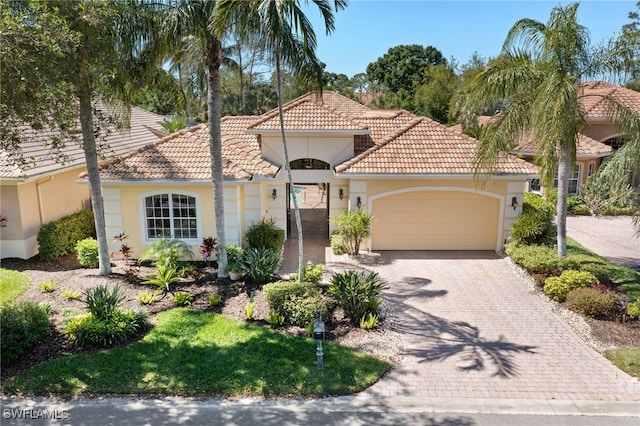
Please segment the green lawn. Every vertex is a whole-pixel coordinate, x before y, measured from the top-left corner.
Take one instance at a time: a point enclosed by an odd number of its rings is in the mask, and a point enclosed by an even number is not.
[[[15,299],[25,292],[28,288],[31,282],[30,277],[20,272],[6,269],[0,268],[0,304],[3,304]]]
[[[605,351],[604,355],[616,365],[620,369],[635,377],[640,378],[640,348],[636,347],[629,347],[623,348]]]
[[[373,384],[390,368],[389,364],[374,357],[330,342],[325,342],[324,371],[318,371],[316,365],[315,344],[313,340],[284,334],[268,328],[244,323],[219,315],[180,308],[160,313],[154,328],[144,339],[128,346],[92,354],[72,355],[56,359],[33,368],[8,380],[2,389],[7,393],[88,395],[95,394],[186,395],[238,396],[243,395],[337,395],[357,392]]]

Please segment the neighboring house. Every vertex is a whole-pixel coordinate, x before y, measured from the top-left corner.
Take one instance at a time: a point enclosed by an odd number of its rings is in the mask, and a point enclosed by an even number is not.
[[[317,225],[325,227],[324,236],[328,237],[334,226],[330,219],[345,210],[361,208],[373,213],[372,236],[364,244],[369,250],[501,250],[521,209],[523,192],[528,181],[537,175],[537,169],[529,163],[509,154],[502,157],[491,179],[473,180],[472,161],[477,140],[425,118],[402,111],[373,110],[333,92],[324,92],[321,100],[314,94],[307,94],[284,105],[284,124],[295,185],[312,185],[323,190],[324,202]],[[140,253],[160,237],[182,239],[196,249],[204,236],[216,236],[210,166],[208,127],[202,124],[178,132],[102,168],[101,173],[108,236],[126,232],[136,253]],[[277,109],[257,117],[226,117],[222,119],[225,221],[227,244],[242,244],[247,226],[263,217],[272,217],[289,234],[295,227],[288,189]]]
[[[28,161],[24,164],[11,156],[6,151],[0,151],[0,214],[8,219],[6,227],[0,228],[0,254],[2,258],[14,257],[26,259],[38,254],[37,235],[41,225],[90,206],[89,186],[77,184],[77,180],[80,173],[86,170],[84,153],[82,149],[80,135],[77,140],[67,142],[63,151],[64,157],[60,158],[49,146],[53,138],[53,133],[37,132],[25,126],[25,132],[30,137],[19,147],[23,158]],[[129,129],[112,133],[104,142],[105,148],[102,154],[109,157],[119,157],[158,140],[150,130],[161,131],[162,116],[134,107],[131,110],[131,123]]]
[[[578,88],[578,94],[581,104],[586,116],[586,126],[583,132],[579,135],[576,153],[576,161],[572,175],[570,176],[569,189],[569,194],[578,194],[588,179],[597,169],[605,158],[611,155],[625,143],[625,135],[621,134],[615,123],[607,118],[610,114],[607,109],[609,98],[613,99],[624,106],[640,114],[640,93],[629,89],[601,81],[593,81],[580,84]],[[529,161],[533,162],[535,151],[533,141],[529,139],[522,142],[512,153],[516,154]],[[531,191],[540,191],[540,184],[538,178],[531,181]]]

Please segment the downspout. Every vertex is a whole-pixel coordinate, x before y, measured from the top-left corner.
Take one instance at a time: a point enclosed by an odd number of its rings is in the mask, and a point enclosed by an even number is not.
[[[54,179],[54,175],[52,175],[40,181],[36,180],[36,187],[38,207],[39,213],[40,225],[44,225],[44,219],[43,204],[41,199],[42,197],[41,190],[40,186],[44,184],[50,182]]]

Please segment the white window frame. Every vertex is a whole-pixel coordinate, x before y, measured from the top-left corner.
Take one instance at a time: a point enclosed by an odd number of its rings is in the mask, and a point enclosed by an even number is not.
[[[589,162],[588,165],[587,177],[589,177],[593,175],[595,171],[595,162]]]
[[[580,188],[581,164],[575,164],[571,175],[570,175],[568,184],[569,188],[568,195],[576,195],[580,193]],[[557,170],[554,179],[553,187],[556,188],[558,187]],[[571,191],[572,182],[575,182],[575,192]]]
[[[196,238],[176,238],[190,245],[199,245],[202,238],[202,224],[201,203],[199,194],[180,190],[156,190],[139,195],[139,204],[140,220],[142,236],[142,241],[143,245],[149,245],[159,240],[161,238],[149,238],[148,233],[146,206],[146,198],[161,195],[167,195],[170,203],[169,212],[169,216],[171,231],[171,239],[176,239],[173,220],[174,220],[172,203],[173,195],[177,195],[191,197],[195,199]]]

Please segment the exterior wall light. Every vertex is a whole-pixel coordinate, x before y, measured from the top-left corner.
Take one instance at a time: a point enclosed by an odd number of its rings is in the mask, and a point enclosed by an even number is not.
[[[271,196],[274,201],[277,197],[277,190],[274,188],[272,191],[272,192]]]
[[[517,197],[513,196],[515,197],[512,197],[512,200],[511,205],[515,211],[516,207],[517,209],[518,204]]]
[[[358,208],[360,208],[362,204],[362,201],[360,195],[359,197],[358,195],[356,204]]]
[[[339,197],[341,201],[344,197],[344,192],[342,188],[339,191]]]

